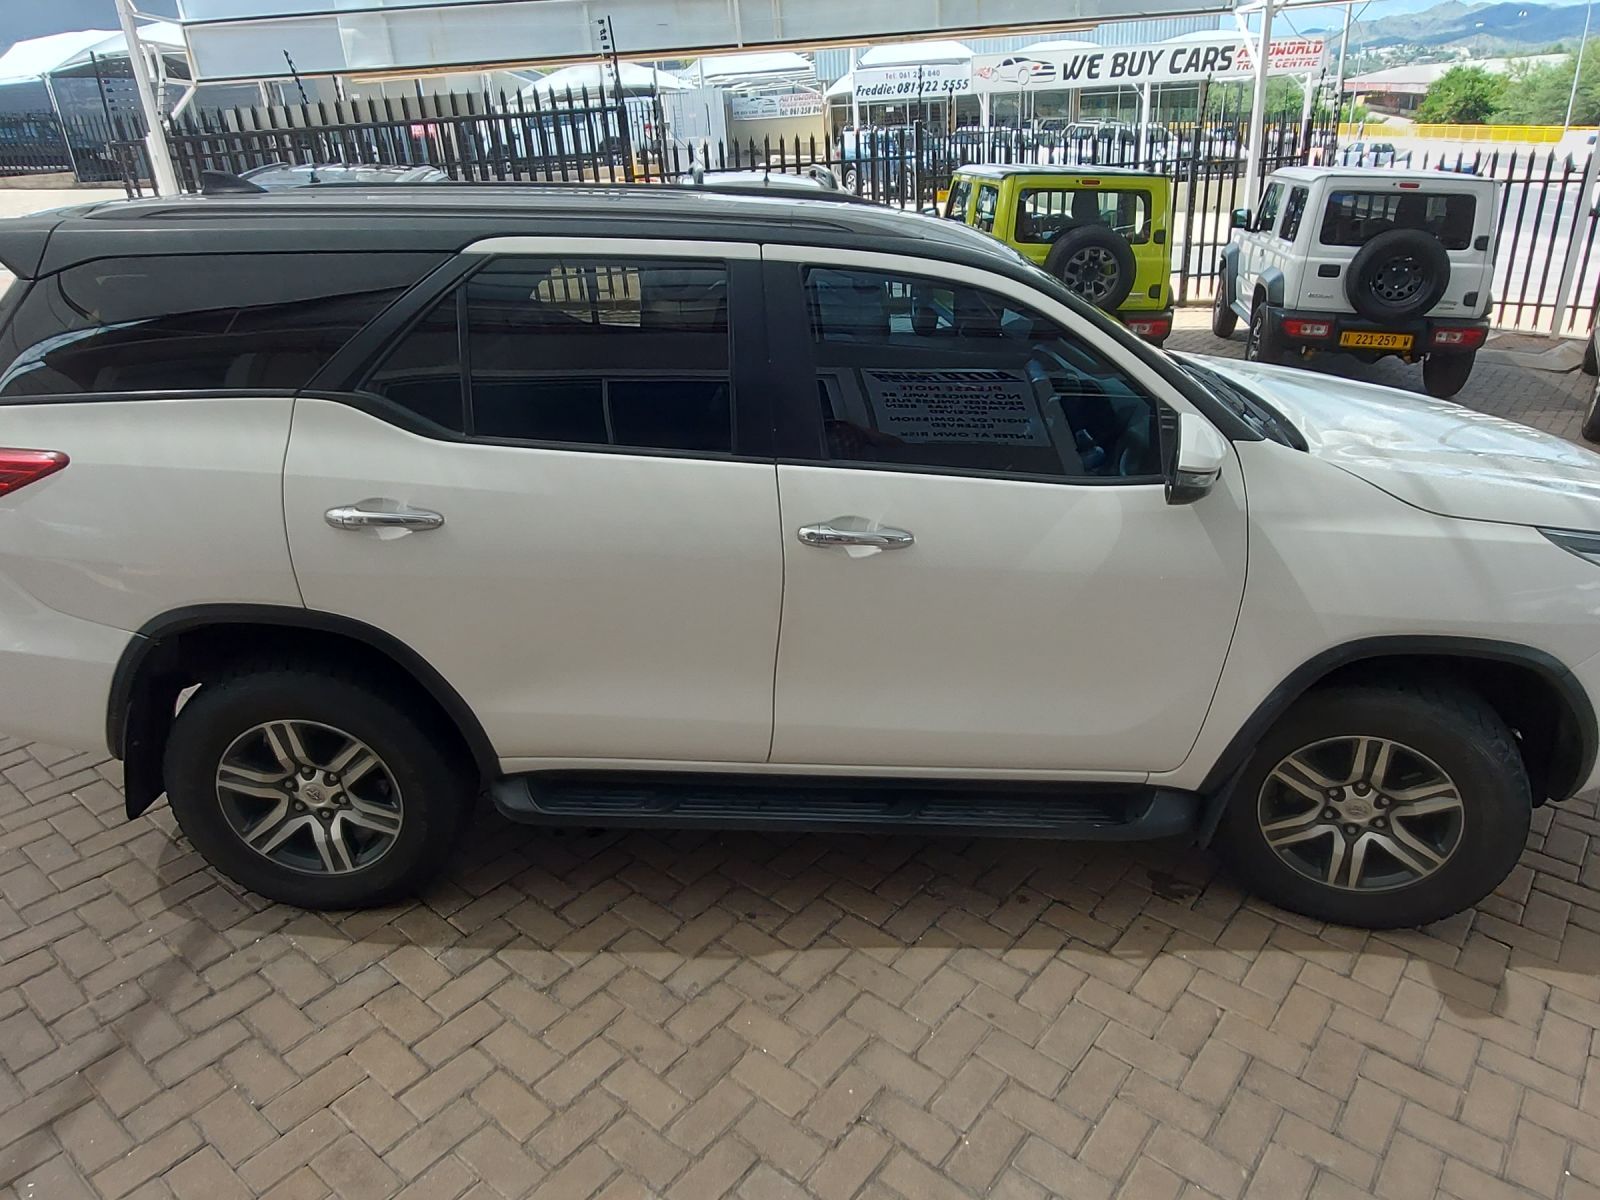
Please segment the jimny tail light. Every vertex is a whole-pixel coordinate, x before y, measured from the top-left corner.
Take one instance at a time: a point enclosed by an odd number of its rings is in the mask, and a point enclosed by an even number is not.
[[[1164,318],[1146,319],[1129,318],[1126,323],[1126,327],[1137,336],[1152,341],[1165,338],[1170,334],[1171,326],[1170,320]]]
[[[70,461],[64,452],[45,450],[15,449],[0,447],[0,497],[6,496],[28,485],[65,468]]]
[[[1433,346],[1466,349],[1474,349],[1482,345],[1485,338],[1485,330],[1474,327],[1462,327],[1460,328],[1438,328],[1432,332],[1430,340]]]
[[[1332,333],[1332,322],[1300,319],[1287,319],[1282,322],[1282,332],[1290,338],[1309,340],[1327,339]]]

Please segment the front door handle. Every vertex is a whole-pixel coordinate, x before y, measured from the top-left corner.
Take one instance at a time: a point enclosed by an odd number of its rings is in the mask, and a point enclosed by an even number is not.
[[[325,518],[330,527],[343,530],[378,529],[429,530],[440,528],[444,523],[444,517],[436,512],[412,508],[390,501],[369,501],[353,505],[333,508],[326,511]],[[392,508],[371,507],[379,504],[393,504]]]
[[[867,529],[841,528],[831,522],[802,526],[797,532],[799,540],[805,545],[824,548],[833,547],[867,547],[887,550],[911,546],[914,542],[914,535],[908,531],[890,527]]]

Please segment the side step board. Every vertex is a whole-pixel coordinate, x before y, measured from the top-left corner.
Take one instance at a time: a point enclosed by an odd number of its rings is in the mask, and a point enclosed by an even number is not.
[[[878,828],[940,833],[1091,840],[1138,840],[1193,834],[1203,809],[1199,795],[1165,789],[1052,785],[1012,786],[828,779],[777,780],[767,777],[700,775],[686,777],[572,773],[543,773],[502,779],[490,791],[497,808],[511,820],[540,824],[622,827],[709,827],[729,829],[836,831]]]

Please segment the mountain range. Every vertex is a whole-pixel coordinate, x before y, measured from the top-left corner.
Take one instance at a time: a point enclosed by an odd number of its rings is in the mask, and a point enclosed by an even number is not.
[[[1469,51],[1480,57],[1502,53],[1542,51],[1558,43],[1574,44],[1584,33],[1586,8],[1584,4],[1494,3],[1464,3],[1459,0],[1446,0],[1425,9],[1357,21],[1352,25],[1351,50],[1375,50],[1403,45]],[[1325,10],[1322,32],[1336,37],[1343,24],[1328,20],[1338,10]],[[1600,37],[1600,22],[1596,23],[1590,35]]]

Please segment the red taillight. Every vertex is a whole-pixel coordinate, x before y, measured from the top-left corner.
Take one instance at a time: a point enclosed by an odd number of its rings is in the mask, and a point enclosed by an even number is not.
[[[0,448],[0,496],[5,496],[68,466],[69,459],[65,452]]]
[[[1420,183],[1413,181],[1403,181],[1398,184],[1398,188],[1411,190],[1420,188]]]
[[[1477,327],[1462,327],[1458,328],[1438,328],[1432,332],[1430,341],[1433,346],[1446,346],[1464,349],[1474,349],[1482,345],[1485,339],[1485,330]]]
[[[1283,333],[1288,337],[1303,339],[1326,339],[1331,335],[1332,327],[1330,322],[1298,319],[1287,319],[1282,322]]]
[[[1171,328],[1170,320],[1163,318],[1154,319],[1130,319],[1125,323],[1129,331],[1142,338],[1149,340],[1159,340],[1168,336]]]

